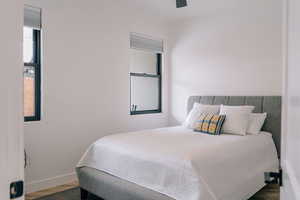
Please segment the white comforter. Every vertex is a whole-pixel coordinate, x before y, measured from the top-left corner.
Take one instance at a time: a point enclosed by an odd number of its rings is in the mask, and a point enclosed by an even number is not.
[[[97,141],[91,145],[80,161],[78,167],[86,166],[97,169],[169,196],[178,200],[240,200],[247,199],[264,186],[264,172],[278,170],[278,162],[276,150],[271,135],[267,133],[263,133],[259,135],[237,136],[224,134],[220,136],[214,136],[198,133],[180,126],[120,134],[105,137]]]

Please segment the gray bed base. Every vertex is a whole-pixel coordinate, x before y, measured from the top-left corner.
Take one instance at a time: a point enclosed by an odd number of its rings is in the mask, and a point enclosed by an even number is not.
[[[172,198],[154,191],[119,178],[98,170],[87,167],[76,168],[76,170],[81,190],[81,200],[87,200],[88,193],[91,193],[106,200],[175,200]],[[217,104],[232,105],[254,105],[255,109],[254,112],[267,112],[268,116],[263,128],[264,131],[267,131],[273,134],[273,138],[279,155],[280,155],[281,131],[281,96],[192,96],[188,98],[187,109],[188,113],[195,102],[206,104],[219,105]]]
[[[79,183],[81,190],[81,200],[87,200],[88,193],[91,193],[106,200],[174,200],[174,199],[162,194],[146,188],[138,185],[119,178],[98,170],[92,168],[86,167],[78,168],[76,170],[79,181]]]

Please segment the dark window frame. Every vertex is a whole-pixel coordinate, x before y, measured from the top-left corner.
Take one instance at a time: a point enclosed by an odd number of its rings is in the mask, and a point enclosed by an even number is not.
[[[33,29],[33,36],[34,46],[33,44],[34,52],[33,61],[28,63],[24,63],[24,66],[27,66],[34,67],[35,71],[35,107],[34,105],[35,110],[35,114],[32,116],[24,116],[24,120],[25,122],[36,121],[40,121],[41,119],[41,32],[42,31]]]
[[[157,64],[156,68],[157,70],[157,74],[153,75],[155,74],[139,73],[130,73],[130,115],[136,115],[147,114],[162,113],[162,77],[161,73],[162,67],[162,54],[160,53],[156,53],[157,60]],[[135,111],[132,109],[134,105],[131,104],[131,79],[133,76],[138,77],[154,78],[158,78],[159,83],[158,86],[159,87],[158,92],[158,109],[152,110],[141,110]]]

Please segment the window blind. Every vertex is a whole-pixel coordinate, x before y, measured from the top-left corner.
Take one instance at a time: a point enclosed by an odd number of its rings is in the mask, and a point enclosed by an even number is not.
[[[35,29],[40,30],[41,28],[41,9],[33,7],[26,5],[25,4],[24,13],[24,26],[30,27]]]
[[[163,40],[159,40],[151,39],[141,35],[135,33],[131,33],[130,36],[130,47],[134,49],[144,50],[154,52],[160,53],[164,51]]]

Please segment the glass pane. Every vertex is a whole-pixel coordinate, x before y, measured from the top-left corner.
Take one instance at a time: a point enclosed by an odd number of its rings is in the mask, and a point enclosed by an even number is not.
[[[159,107],[159,78],[145,77],[131,76],[131,111],[138,111],[153,110],[157,110]]]
[[[33,30],[32,28],[24,27],[23,31],[23,61],[26,63],[32,63],[34,58],[34,47],[33,34]]]
[[[142,51],[138,50],[133,50],[132,48],[131,53],[130,72],[135,73],[144,73],[157,75],[157,57],[156,53]]]
[[[35,71],[34,67],[29,66],[25,66],[24,69],[24,116],[34,116],[35,114]]]

